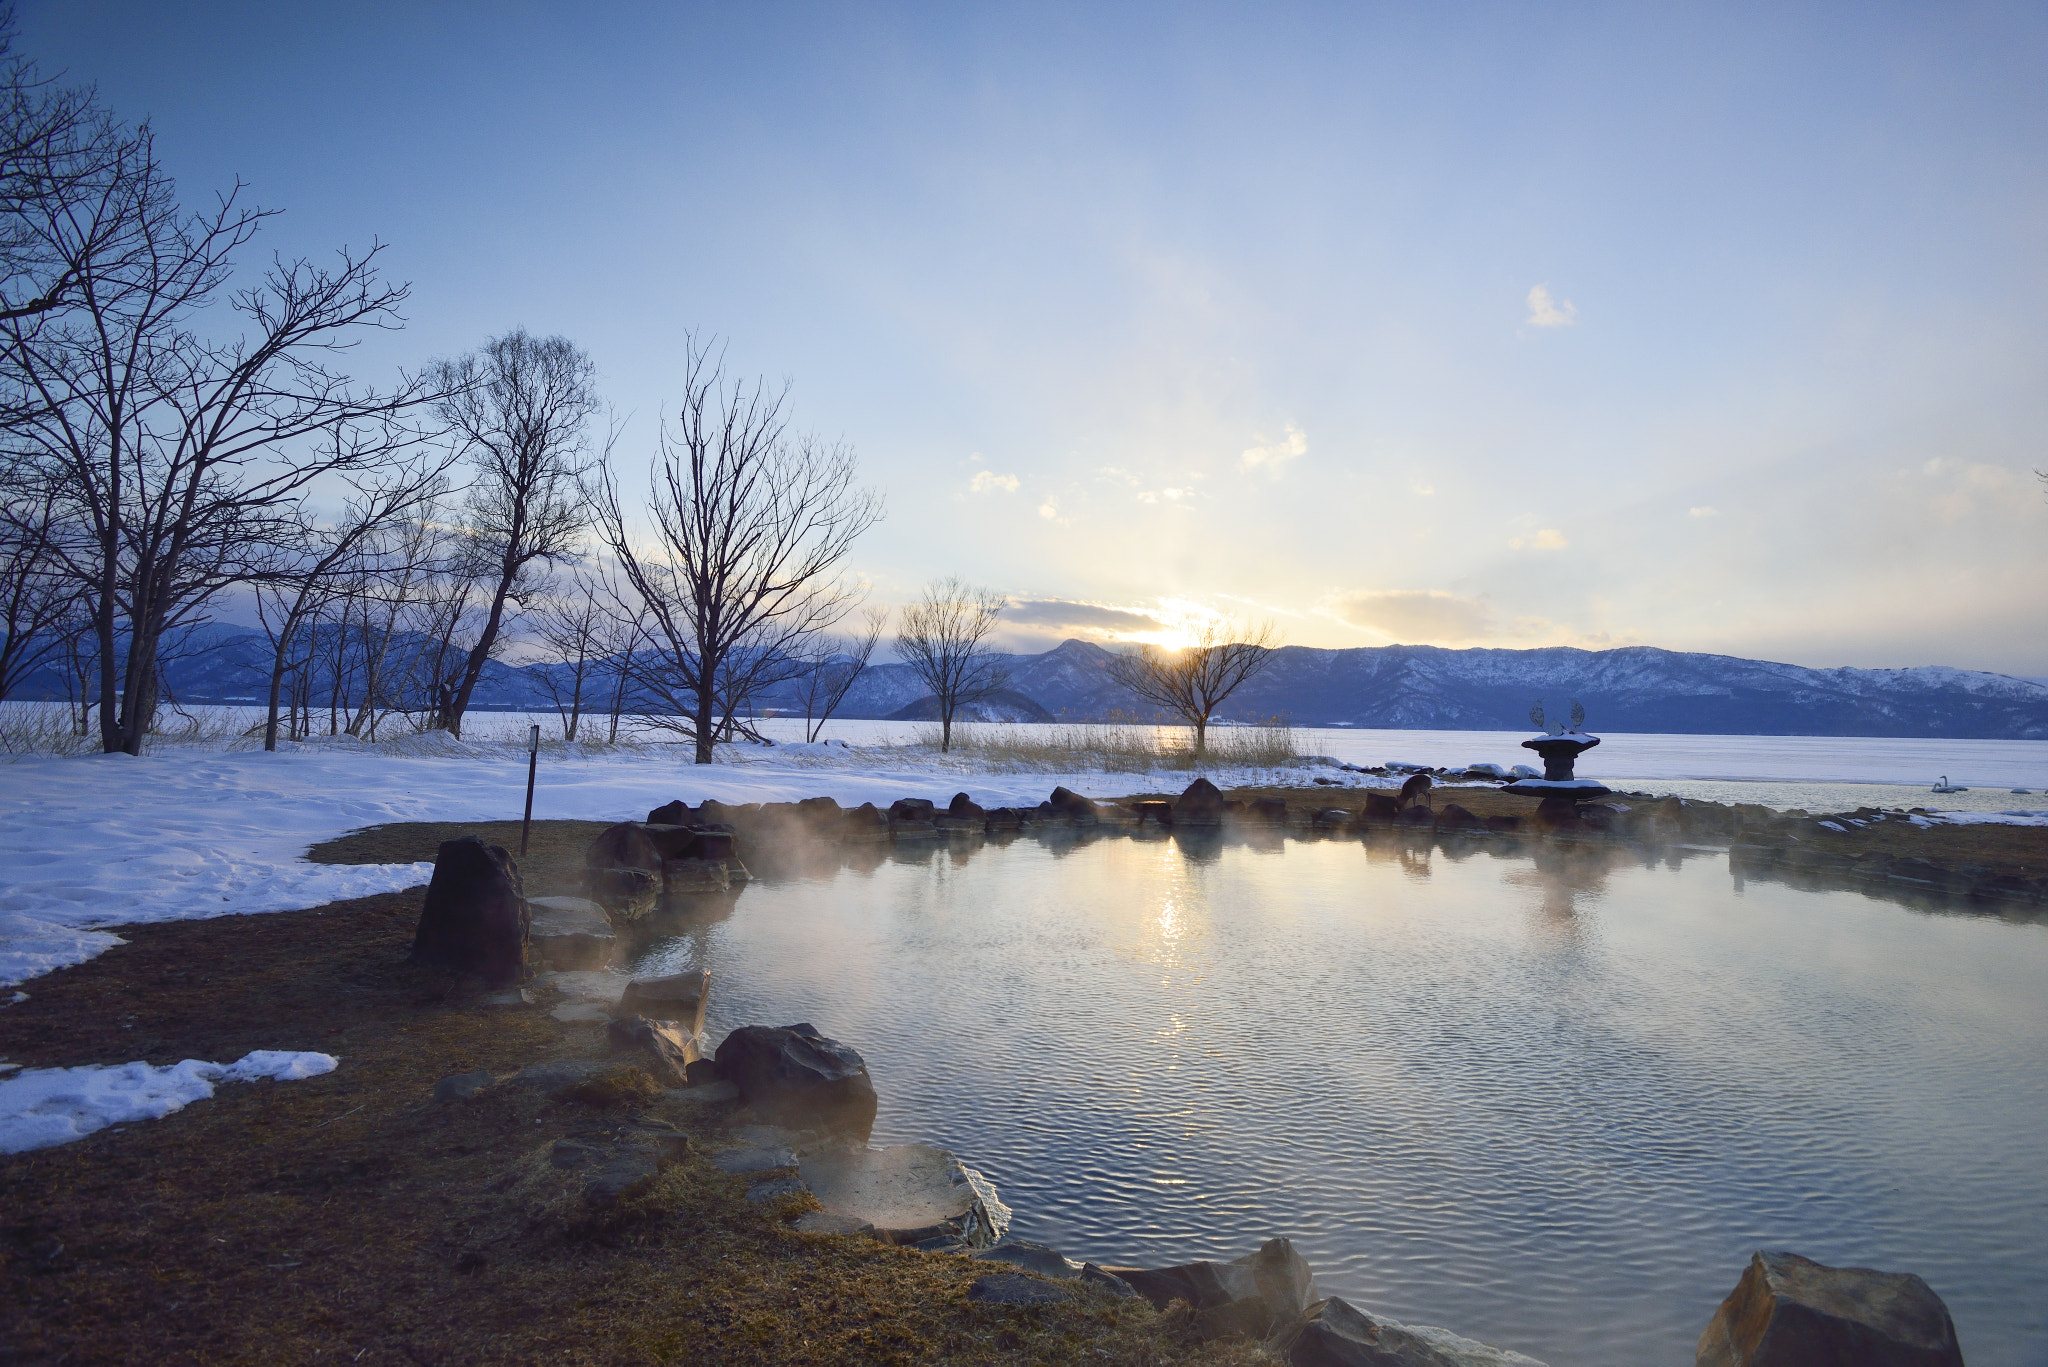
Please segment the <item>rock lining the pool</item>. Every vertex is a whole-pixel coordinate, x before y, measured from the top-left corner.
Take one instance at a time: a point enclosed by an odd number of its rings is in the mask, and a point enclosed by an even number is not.
[[[1044,826],[1137,830],[1183,823],[1213,837],[1218,827],[1251,826],[1328,834],[1380,820],[1384,812],[1315,808],[1299,821],[1284,800],[1230,801],[1199,778],[1176,802],[1099,803],[1060,787],[1036,809],[982,809],[960,793],[944,812],[917,798],[845,812],[829,799],[738,807],[708,802],[693,811],[679,801],[601,833],[586,857],[587,887],[598,900],[546,898],[538,935],[510,855],[470,838],[444,843],[418,939],[439,963],[474,968],[489,986],[532,976],[534,951],[556,968],[538,984],[575,998],[563,1020],[602,1023],[605,1058],[539,1061],[502,1080],[484,1072],[449,1076],[433,1089],[433,1103],[463,1104],[497,1087],[537,1087],[559,1100],[627,1113],[537,1150],[496,1185],[538,1217],[599,1218],[644,1196],[693,1146],[673,1122],[646,1113],[663,1098],[718,1136],[708,1156],[713,1168],[747,1182],[746,1197],[804,1235],[853,1237],[1007,1265],[974,1281],[967,1299],[991,1306],[1031,1307],[1084,1297],[1143,1298],[1162,1311],[1183,1303],[1198,1338],[1251,1340],[1293,1367],[1376,1363],[1391,1367],[1543,1367],[1535,1359],[1430,1326],[1403,1324],[1318,1294],[1314,1274],[1288,1238],[1273,1238],[1243,1257],[1155,1268],[1107,1267],[1006,1235],[1012,1215],[989,1180],[950,1151],[930,1144],[868,1145],[878,1099],[861,1054],[806,1023],[735,1028],[711,1060],[699,1053],[711,978],[705,969],[622,983],[601,969],[619,943],[597,929],[592,913],[628,927],[662,904],[748,880],[737,850],[824,839],[930,841]],[[1952,1324],[1940,1298],[1918,1276],[1819,1265],[1795,1254],[1760,1252],[1702,1334],[1696,1360],[1704,1367],[1784,1367],[1820,1359],[1962,1367]],[[1653,835],[1726,822],[1726,809],[1668,799],[1647,809],[1672,825],[1648,824]],[[1511,831],[1450,803],[1429,824],[1462,837]],[[1798,818],[1772,813],[1766,823],[1736,809],[1736,832],[1795,826]],[[1641,834],[1643,821],[1618,829],[1580,820],[1568,835]],[[1781,847],[1735,844],[1752,863]],[[475,904],[487,914],[449,916]]]

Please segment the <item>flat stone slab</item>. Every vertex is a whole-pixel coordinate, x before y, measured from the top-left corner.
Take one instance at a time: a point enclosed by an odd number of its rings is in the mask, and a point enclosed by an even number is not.
[[[1065,1302],[1075,1299],[1075,1293],[1070,1289],[1038,1278],[1015,1272],[1000,1272],[986,1275],[976,1280],[967,1292],[967,1300],[977,1303],[1009,1305],[1039,1305]]]
[[[597,903],[578,897],[528,898],[531,917],[529,944],[535,957],[555,970],[599,970],[610,960],[617,942],[609,919]]]
[[[825,1212],[868,1222],[892,1242],[909,1243],[950,1234],[978,1246],[997,1242],[1008,1213],[1006,1208],[990,1211],[973,1178],[951,1152],[926,1143],[869,1148],[833,1148],[801,1157],[798,1169]]]
[[[607,1022],[612,1019],[611,1009],[602,1003],[590,1002],[563,1002],[549,1011],[552,1018],[565,1023],[590,1023]]]
[[[1360,1311],[1336,1297],[1314,1303],[1290,1324],[1281,1327],[1269,1349],[1288,1364],[1372,1363],[1386,1367],[1543,1367],[1542,1363],[1521,1354],[1470,1340],[1434,1326],[1407,1325]]]
[[[1043,1276],[1069,1279],[1082,1277],[1083,1264],[1074,1261],[1048,1246],[1030,1241],[1006,1239],[971,1255],[979,1260],[1005,1263]]]

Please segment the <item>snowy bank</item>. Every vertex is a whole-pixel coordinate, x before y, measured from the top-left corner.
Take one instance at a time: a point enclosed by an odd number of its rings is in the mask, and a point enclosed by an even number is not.
[[[0,766],[0,987],[91,958],[120,942],[107,926],[306,908],[424,884],[432,865],[319,865],[304,860],[308,848],[352,830],[390,822],[517,820],[525,797],[526,755],[521,745],[454,741],[443,734],[371,746],[347,738],[289,746],[275,753],[192,746],[135,758],[118,755],[26,759]],[[535,819],[631,820],[675,798],[743,803],[828,795],[847,805],[922,795],[942,804],[961,789],[985,806],[1036,805],[1057,783],[1097,798],[1187,784],[1191,773],[973,773],[959,760],[896,747],[789,746],[737,748],[731,762],[697,767],[676,747],[602,751],[556,745],[543,752],[534,807]],[[1302,781],[1300,770],[1216,773],[1218,783]]]
[[[0,1154],[13,1154],[72,1142],[109,1126],[159,1118],[214,1095],[215,1083],[296,1080],[334,1071],[339,1060],[325,1053],[258,1050],[229,1065],[190,1059],[158,1068],[141,1061],[117,1065],[25,1070],[0,1080]]]

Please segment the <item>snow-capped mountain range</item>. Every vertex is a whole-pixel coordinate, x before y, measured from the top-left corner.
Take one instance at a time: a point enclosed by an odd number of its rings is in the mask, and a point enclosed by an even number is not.
[[[1283,646],[1268,667],[1230,699],[1223,715],[1245,722],[1283,715],[1297,725],[1398,729],[1514,729],[1527,725],[1530,706],[1540,698],[1555,708],[1574,698],[1586,705],[1589,727],[1621,732],[1718,734],[1912,736],[2000,739],[2048,738],[2048,688],[2034,681],[1945,667],[1879,670],[1825,669],[1645,647],[1592,651],[1564,647],[1524,650],[1391,646],[1340,650]],[[1141,709],[1108,675],[1109,650],[1071,639],[1043,655],[1010,657],[1009,689],[1068,719],[1096,719]],[[923,695],[905,665],[872,666],[857,683],[843,715],[885,717]]]
[[[1298,725],[1398,729],[1521,729],[1538,698],[1555,708],[1575,698],[1586,706],[1589,728],[1613,732],[2016,739],[2048,739],[2048,687],[2037,681],[1956,668],[1826,669],[1646,647],[1591,651],[1564,647],[1522,650],[1390,646],[1347,650],[1282,647],[1266,669],[1231,698],[1221,715],[1242,722],[1284,717]],[[1007,656],[1006,695],[985,711],[993,718],[1094,720],[1150,714],[1109,676],[1110,650],[1075,638],[1041,654]],[[267,682],[268,649],[260,633],[218,626],[205,629],[166,670],[171,692],[185,704],[260,701]],[[921,715],[926,694],[907,665],[873,665],[859,678],[837,715],[853,719]],[[498,710],[545,707],[545,696],[535,685],[543,666],[491,663],[479,688],[475,705]],[[33,676],[17,697],[62,697],[61,679]],[[762,706],[785,706],[794,699],[770,695]]]

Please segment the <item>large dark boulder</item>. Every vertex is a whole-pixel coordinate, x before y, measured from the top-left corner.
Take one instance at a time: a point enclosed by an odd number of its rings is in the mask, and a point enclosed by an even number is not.
[[[985,820],[986,812],[980,805],[974,802],[966,792],[959,792],[952,798],[946,814],[955,819],[977,822]]]
[[[1048,799],[1048,805],[1059,815],[1071,820],[1090,823],[1095,822],[1099,816],[1096,805],[1093,801],[1062,786],[1057,786]]]
[[[1172,816],[1175,826],[1215,826],[1222,824],[1225,808],[1221,793],[1214,784],[1205,778],[1197,778],[1183,792],[1174,805]]]
[[[508,987],[529,977],[528,958],[530,915],[517,865],[503,847],[486,844],[476,836],[465,836],[440,844],[412,952],[413,960],[456,971],[478,974],[489,988]]]
[[[885,841],[890,838],[889,817],[872,803],[865,803],[845,813],[838,826],[839,839],[849,842],[868,842]]]
[[[1438,830],[1476,830],[1485,828],[1485,823],[1468,809],[1454,803],[1449,803],[1435,815],[1435,824]]]
[[[834,799],[827,795],[800,800],[796,805],[797,814],[809,828],[818,832],[833,832],[842,815],[842,810]]]
[[[1284,825],[1288,819],[1288,809],[1284,799],[1276,798],[1255,798],[1249,803],[1248,810],[1249,819],[1267,824]]]
[[[785,1027],[743,1026],[728,1035],[715,1054],[720,1073],[736,1085],[744,1102],[771,1121],[797,1128],[822,1128],[866,1139],[877,1110],[877,1096],[863,1059],[853,1048],[822,1036],[807,1022]]]
[[[597,836],[586,850],[585,864],[588,869],[599,870],[619,868],[644,870],[658,876],[665,853],[651,834],[647,823],[623,822],[608,828]]]
[[[888,810],[888,814],[893,821],[930,822],[935,814],[934,804],[930,800],[914,798],[903,798],[895,801]]]
[[[1430,827],[1434,825],[1436,818],[1432,809],[1425,805],[1416,805],[1402,809],[1396,818],[1397,824],[1418,827]]]
[[[1394,821],[1399,817],[1401,809],[1397,798],[1386,793],[1369,792],[1364,795],[1364,805],[1361,815],[1365,821]]]
[[[1950,1315],[1938,1295],[1917,1275],[1825,1266],[1790,1252],[1759,1252],[1700,1337],[1695,1361],[1702,1367],[1962,1367],[1963,1361]]]
[[[686,802],[678,799],[649,811],[646,820],[648,824],[686,826],[694,823],[694,814]]]

